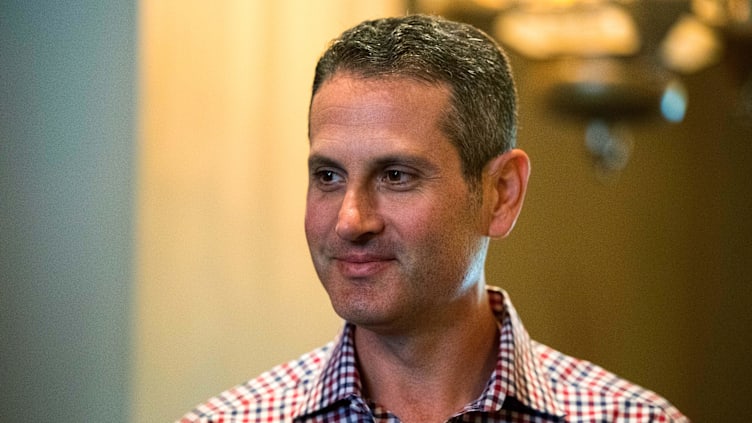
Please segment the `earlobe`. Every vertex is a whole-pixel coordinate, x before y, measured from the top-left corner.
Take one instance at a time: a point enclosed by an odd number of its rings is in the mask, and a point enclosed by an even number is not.
[[[487,171],[488,183],[486,187],[489,212],[488,235],[497,238],[506,237],[512,230],[520,213],[523,204],[530,172],[530,162],[526,153],[519,149],[513,149],[498,156],[489,163]]]

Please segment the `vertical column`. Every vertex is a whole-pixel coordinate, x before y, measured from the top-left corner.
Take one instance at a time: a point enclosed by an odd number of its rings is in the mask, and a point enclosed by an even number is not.
[[[0,17],[0,422],[122,422],[128,420],[132,262],[132,238],[136,41],[135,4],[126,1],[104,0],[61,2],[34,2],[11,0],[2,2]]]

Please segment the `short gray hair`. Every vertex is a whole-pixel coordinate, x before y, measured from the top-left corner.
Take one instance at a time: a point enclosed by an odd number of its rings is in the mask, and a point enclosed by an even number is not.
[[[502,49],[491,37],[471,25],[452,21],[439,17],[422,15],[407,16],[366,21],[346,31],[333,41],[319,60],[316,68],[312,91],[312,100],[322,84],[338,72],[346,72],[368,78],[407,77],[448,87],[451,93],[450,106],[443,124],[445,133],[457,149],[462,163],[465,179],[472,185],[480,181],[483,169],[490,160],[515,146],[517,126],[517,109],[516,90],[508,58]]]

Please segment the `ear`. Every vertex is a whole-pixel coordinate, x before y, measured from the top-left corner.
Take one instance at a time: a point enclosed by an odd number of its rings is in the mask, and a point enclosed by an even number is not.
[[[488,221],[487,228],[488,236],[499,238],[506,237],[513,229],[522,207],[530,173],[530,161],[526,153],[519,149],[513,149],[496,157],[489,162],[484,173],[484,202],[486,206]]]

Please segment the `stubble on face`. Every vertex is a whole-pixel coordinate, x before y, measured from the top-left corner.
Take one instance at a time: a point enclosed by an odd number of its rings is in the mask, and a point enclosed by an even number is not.
[[[433,313],[451,313],[456,302],[476,285],[480,277],[487,240],[480,235],[479,204],[464,178],[458,153],[441,130],[441,120],[448,105],[449,92],[446,88],[407,79],[366,80],[344,74],[335,76],[323,84],[314,98],[311,108],[311,165],[306,217],[306,234],[315,267],[337,313],[346,320],[363,326],[392,329],[421,323]],[[381,183],[390,170],[397,170],[412,178],[406,187]],[[346,222],[363,229],[363,233],[347,232],[348,239],[342,236],[343,219],[371,219]],[[342,185],[325,185],[332,181],[339,181]]]

